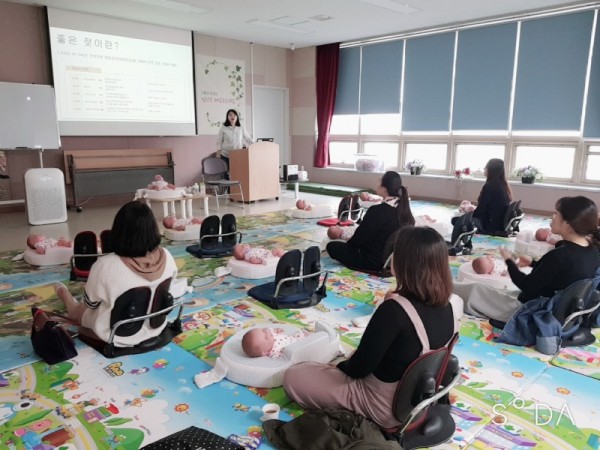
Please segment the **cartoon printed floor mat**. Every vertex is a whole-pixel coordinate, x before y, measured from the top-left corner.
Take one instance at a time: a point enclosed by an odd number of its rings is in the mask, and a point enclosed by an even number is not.
[[[185,304],[183,322],[185,332],[158,357],[156,353],[125,358],[121,367],[124,374],[114,386],[103,368],[111,363],[86,347],[82,347],[74,365],[67,369],[62,365],[48,367],[32,354],[28,335],[32,304],[40,304],[49,309],[63,309],[53,294],[52,282],[68,280],[68,267],[60,266],[36,270],[22,261],[11,261],[19,252],[0,254],[0,346],[0,394],[4,394],[0,402],[0,448],[22,448],[23,438],[58,443],[65,442],[64,448],[136,448],[192,424],[224,436],[236,434],[249,441],[260,436],[259,407],[266,402],[278,402],[291,416],[300,413],[302,409],[287,398],[282,388],[266,389],[245,388],[225,381],[199,391],[192,383],[193,374],[211,367],[224,341],[235,332],[257,323],[289,323],[311,330],[317,320],[328,322],[340,333],[343,353],[348,353],[358,344],[363,330],[354,326],[351,319],[372,313],[375,303],[393,286],[393,281],[345,269],[323,253],[322,266],[331,270],[327,284],[328,295],[317,307],[298,310],[273,310],[247,297],[248,288],[270,280],[244,280],[228,276],[215,278],[214,269],[226,263],[227,258],[199,259],[185,252],[186,242],[166,242],[175,257],[181,276],[185,276],[193,290],[180,299]],[[453,440],[439,448],[484,448],[489,437],[517,435],[517,439],[506,448],[598,448],[598,425],[581,432],[575,446],[566,438],[549,436],[531,421],[516,420],[510,406],[507,410],[508,424],[502,423],[500,414],[511,400],[527,394],[527,387],[546,382],[543,376],[547,370],[569,373],[560,384],[581,399],[600,388],[587,358],[577,360],[581,355],[567,352],[559,354],[552,363],[559,367],[548,369],[548,358],[532,349],[497,344],[493,341],[494,331],[486,321],[466,317],[461,320],[461,338],[455,352],[466,369],[462,384],[452,392],[453,414],[458,426]],[[258,245],[305,248],[323,241],[327,229],[307,220],[291,219],[282,212],[238,218],[238,227],[248,234],[248,242]],[[33,401],[32,414],[21,413],[15,405],[29,399],[28,390],[36,389],[36,379],[48,395],[51,384],[71,375],[75,374],[87,380],[81,389],[63,395],[73,406],[76,419],[63,420],[54,412],[59,394],[51,396],[52,401]],[[459,266],[480,254],[493,253],[499,245],[512,245],[511,239],[475,236],[475,255],[453,257],[449,265],[455,274]],[[456,206],[414,201],[416,214],[428,214],[433,217],[449,217]],[[157,405],[161,412],[156,430],[139,410],[150,404]],[[534,229],[547,224],[547,219],[526,216],[521,229]],[[153,366],[159,358],[169,361],[168,368],[179,368],[175,374]],[[83,282],[73,282],[68,285],[76,294],[83,289]],[[189,412],[170,410],[178,404],[192,406]],[[101,381],[112,386],[105,392],[94,386]],[[83,424],[86,412],[99,410],[88,417],[94,422]],[[588,376],[571,373],[562,369],[580,370]],[[80,446],[73,442],[93,442],[90,447]],[[587,413],[593,417],[597,413],[591,409]]]
[[[582,347],[574,347],[564,348],[552,359],[551,364],[554,366],[566,369],[576,373],[588,376],[600,381],[600,328],[596,328],[591,331],[596,337],[595,343]]]
[[[219,384],[200,390],[193,383],[192,375],[208,368],[206,364],[173,343],[156,352],[108,360],[90,348],[85,348],[72,360],[51,366],[38,362],[4,373],[0,390],[0,448],[13,449],[136,449],[192,425],[209,430],[224,437],[232,436],[237,442],[258,445],[263,438],[260,419],[265,401],[246,388],[224,380]],[[282,412],[282,420],[289,420],[290,416]],[[260,448],[272,448],[265,441]]]

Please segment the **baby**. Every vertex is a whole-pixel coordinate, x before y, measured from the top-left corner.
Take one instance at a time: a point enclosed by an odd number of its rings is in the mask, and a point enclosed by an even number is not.
[[[426,226],[429,224],[436,223],[436,219],[431,218],[429,215],[420,215],[415,217],[415,226]]]
[[[474,259],[472,262],[472,267],[474,271],[478,274],[486,274],[498,276],[508,276],[508,273],[506,265],[502,260],[494,258],[490,255],[486,255]]]
[[[194,225],[202,223],[202,219],[198,218],[194,218],[184,219],[182,218],[178,219],[173,216],[168,216],[163,219],[163,225],[165,228],[172,229],[176,231],[185,231],[188,225]]]
[[[364,201],[373,202],[380,202],[384,199],[381,196],[373,194],[370,193],[365,191],[360,193],[360,200]]]
[[[267,356],[271,358],[278,359],[282,357],[284,348],[290,344],[306,337],[309,333],[301,330],[291,335],[286,335],[283,329],[279,328],[268,328],[254,328],[245,333],[242,339],[242,348],[245,354],[250,357],[256,357]]]
[[[251,247],[249,244],[241,243],[235,245],[233,251],[233,256],[238,260],[243,260],[253,264],[266,264],[267,259],[274,257],[280,257],[286,252],[280,248],[276,248],[270,251],[268,249],[259,247]]]
[[[546,242],[554,246],[558,241],[562,240],[562,236],[552,233],[550,228],[539,228],[535,234],[535,238],[537,241]]]
[[[28,247],[35,250],[37,254],[44,255],[47,249],[55,247],[70,247],[72,246],[71,242],[62,237],[57,240],[56,239],[48,238],[42,235],[34,234],[30,234],[27,239],[27,243]]]
[[[157,174],[154,178],[154,181],[148,185],[148,189],[160,191],[161,190],[166,190],[168,189],[173,190],[177,188],[174,185],[169,183],[165,181],[161,175]]]
[[[352,227],[335,225],[328,228],[327,235],[332,240],[339,239],[347,241],[352,237],[357,227]]]
[[[458,210],[459,208],[459,212],[464,214],[470,212],[474,211],[476,207],[471,202],[467,200],[463,200],[460,204]]]
[[[297,209],[301,210],[305,210],[308,211],[312,210],[315,205],[312,204],[302,199],[298,199],[300,200],[297,200],[296,205]]]

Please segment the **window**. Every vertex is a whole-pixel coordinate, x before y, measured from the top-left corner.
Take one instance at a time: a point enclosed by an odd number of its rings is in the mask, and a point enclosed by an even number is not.
[[[360,135],[398,135],[400,130],[400,114],[371,114],[367,115],[361,115],[360,122]]]
[[[438,144],[436,143],[406,143],[406,155],[405,162],[409,162],[418,159],[422,161],[428,170],[437,171],[443,171],[446,169],[447,151],[447,144],[443,143]]]
[[[397,169],[398,167],[398,144],[394,142],[366,142],[364,145],[364,153],[367,154],[376,156],[384,162],[384,170]]]
[[[350,142],[330,141],[329,145],[330,165],[336,165],[349,166],[354,167],[355,159],[358,147],[356,142]]]
[[[530,165],[534,166],[541,170],[544,178],[569,179],[572,177],[575,153],[575,147],[555,146],[557,147],[547,146],[540,146],[518,145],[516,148],[515,168]]]
[[[490,159],[495,158],[504,159],[505,151],[505,146],[500,144],[458,144],[456,147],[456,160],[454,169],[457,170],[469,167],[473,173],[478,173],[482,174],[486,164]]]
[[[586,180],[600,181],[600,145],[593,145],[589,146],[587,160],[587,164],[585,178]]]
[[[333,115],[331,124],[330,129],[330,135],[358,135],[358,115]]]

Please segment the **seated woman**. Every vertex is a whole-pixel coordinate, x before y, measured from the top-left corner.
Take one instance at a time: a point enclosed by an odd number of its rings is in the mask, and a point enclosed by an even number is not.
[[[367,326],[357,349],[348,360],[342,361],[336,366],[313,363],[303,363],[290,367],[284,375],[284,388],[290,397],[308,409],[347,409],[371,419],[381,427],[390,428],[400,425],[392,412],[396,388],[406,369],[421,353],[423,347],[409,314],[416,313],[421,320],[432,349],[441,348],[447,344],[455,332],[455,323],[452,307],[449,302],[452,286],[452,279],[448,263],[448,252],[446,243],[436,230],[423,227],[404,227],[398,233],[393,252],[392,270],[396,280],[396,290],[378,306]],[[400,295],[409,301],[411,313],[401,304]]]
[[[583,196],[563,197],[557,201],[551,223],[551,232],[563,236],[562,244],[546,253],[538,262],[533,262],[531,258],[522,255],[515,263],[512,253],[504,247],[499,250],[505,260],[511,281],[518,287],[518,291],[501,290],[477,283],[454,283],[454,292],[465,300],[465,311],[470,314],[505,322],[520,308],[522,304],[539,297],[552,297],[556,291],[560,291],[577,281],[594,277],[600,263],[599,251],[600,243],[600,234],[597,221],[597,205],[591,200]],[[518,268],[532,266],[531,272],[527,275]]]
[[[177,267],[171,254],[166,249],[159,247],[161,239],[156,220],[151,209],[146,204],[136,201],[132,201],[124,205],[116,214],[111,230],[113,253],[98,259],[91,268],[85,288],[83,301],[76,301],[65,286],[59,283],[55,286],[56,294],[65,304],[69,317],[91,331],[103,341],[108,341],[110,334],[110,317],[115,302],[120,295],[133,288],[144,286],[149,287],[153,293],[159,284],[167,278],[175,278],[177,274]],[[160,327],[154,329],[147,326],[146,320],[143,327],[130,337],[115,336],[115,346],[134,346],[161,333],[167,321]]]
[[[512,192],[506,178],[504,162],[502,159],[493,158],[488,161],[484,169],[486,180],[478,198],[476,207],[473,214],[473,218],[479,234],[493,234],[504,230],[504,216],[507,208],[512,200]]]
[[[384,263],[384,251],[387,240],[392,234],[400,228],[408,225],[412,226],[416,223],[411,211],[407,189],[403,186],[401,177],[397,172],[388,171],[382,177],[377,189],[377,194],[385,198],[381,204],[370,207],[362,219],[361,225],[357,228],[353,235],[347,242],[335,241],[327,243],[327,251],[330,257],[338,261],[344,266],[359,270],[380,270]]]

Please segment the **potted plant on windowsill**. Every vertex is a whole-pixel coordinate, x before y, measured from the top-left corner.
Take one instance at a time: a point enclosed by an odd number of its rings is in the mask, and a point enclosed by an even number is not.
[[[420,175],[426,168],[422,160],[418,159],[414,160],[406,163],[405,168],[406,170],[410,172],[411,175]]]
[[[517,177],[521,177],[522,183],[527,184],[533,184],[537,180],[542,180],[543,176],[542,172],[534,166],[529,165],[518,168],[513,172],[513,176]]]

